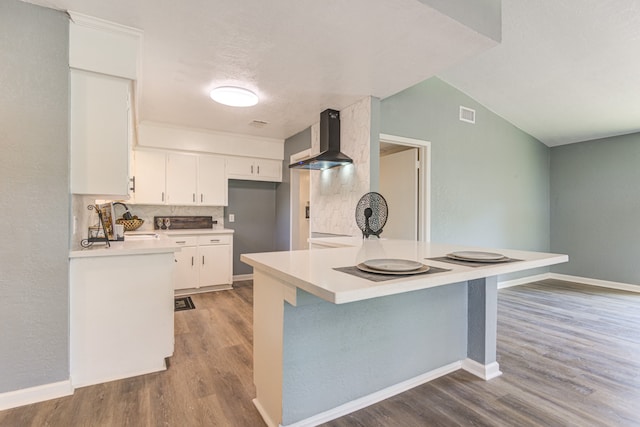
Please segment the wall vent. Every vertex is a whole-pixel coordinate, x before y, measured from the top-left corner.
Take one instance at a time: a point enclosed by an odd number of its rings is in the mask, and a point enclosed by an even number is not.
[[[475,121],[476,111],[472,109],[466,107],[460,106],[459,114],[459,118],[461,122],[462,121],[475,124]]]

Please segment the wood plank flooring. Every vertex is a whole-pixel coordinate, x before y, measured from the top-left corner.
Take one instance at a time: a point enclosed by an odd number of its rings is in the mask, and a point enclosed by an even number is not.
[[[499,291],[498,358],[503,375],[487,383],[461,370],[324,425],[328,427],[359,426],[373,427],[452,426],[640,426],[640,294],[549,280]],[[255,391],[252,382],[252,282],[236,282],[234,290],[192,295],[196,309],[175,313],[176,347],[168,371],[77,389],[74,395],[0,412],[0,427],[43,426],[214,426],[263,427],[264,423],[252,403]]]

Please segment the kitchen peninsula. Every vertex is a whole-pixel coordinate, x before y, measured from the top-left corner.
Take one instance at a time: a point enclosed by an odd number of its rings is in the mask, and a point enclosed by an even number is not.
[[[477,248],[396,240],[368,240],[358,246],[300,251],[243,254],[241,260],[254,268],[254,380],[257,395],[254,402],[268,426],[315,425],[336,418],[461,368],[487,380],[501,375],[496,360],[497,276],[569,261],[566,255],[510,250]],[[371,258],[394,258],[417,261],[434,268],[432,273],[404,276],[383,281],[373,281],[340,271],[335,268],[351,267]],[[452,252],[469,250],[499,252],[510,258],[511,262],[481,264],[475,267],[434,260]]]

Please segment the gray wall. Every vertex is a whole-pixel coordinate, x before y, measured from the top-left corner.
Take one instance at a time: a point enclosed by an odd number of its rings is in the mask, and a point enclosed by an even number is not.
[[[270,252],[275,250],[274,242],[276,218],[276,184],[271,182],[246,181],[242,180],[229,180],[228,197],[228,206],[224,209],[225,215],[225,228],[234,229],[233,253],[233,275],[253,274],[253,268],[240,261],[240,255],[244,253]],[[235,222],[229,222],[229,214],[235,214]]]
[[[584,277],[640,285],[640,265],[638,261],[638,245],[640,241],[640,199],[638,195],[640,187],[640,133],[632,134],[555,147],[551,149],[551,251],[569,254],[569,263],[552,267],[554,272]]]
[[[17,0],[0,1],[0,127],[0,202],[2,243],[0,249],[0,393],[36,386],[69,379],[68,332],[68,254],[69,250],[68,139],[68,19],[64,13],[27,4]]]
[[[287,425],[390,386],[467,357],[467,282],[344,304],[335,304],[324,301],[301,290],[297,290],[297,307],[284,303],[283,360],[283,424]]]
[[[282,182],[277,185],[276,194],[276,222],[275,245],[275,250],[290,250],[290,190],[290,172],[288,166],[290,162],[290,156],[294,154],[311,148],[311,129],[310,127],[289,138],[285,141],[283,167]]]
[[[548,147],[482,106],[471,98],[437,78],[433,78],[381,101],[381,133],[426,140],[432,142],[431,175],[431,241],[515,249],[548,251],[550,247],[549,191],[550,151]],[[476,125],[458,120],[460,105],[476,110]],[[519,275],[538,273],[528,272]]]

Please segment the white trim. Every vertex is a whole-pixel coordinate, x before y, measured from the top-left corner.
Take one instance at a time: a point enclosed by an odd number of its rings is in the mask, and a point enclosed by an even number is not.
[[[256,408],[260,414],[262,416],[263,420],[268,427],[277,427],[281,425],[277,423],[272,420],[257,398],[252,400],[253,403]]]
[[[499,364],[495,362],[485,365],[468,358],[464,360],[463,359],[461,368],[466,371],[478,377],[487,381],[502,375],[502,373],[499,369]]]
[[[234,281],[232,282],[239,281],[253,280],[253,274],[241,274],[239,275],[234,275],[232,279]]]
[[[631,292],[640,293],[640,285],[629,284],[625,283],[602,280],[569,275],[562,274],[556,273],[550,273],[548,278],[554,279],[580,283],[582,284],[613,289],[622,290]]]
[[[504,281],[498,283],[498,289],[502,289],[525,284],[537,281],[545,280],[551,278],[551,273],[542,273],[542,274],[524,277],[522,278]]]
[[[309,427],[318,425],[338,418],[379,402],[450,373],[454,372],[462,367],[462,362],[457,361],[410,379],[365,396],[305,419],[286,426],[287,427]],[[265,419],[269,427],[275,427],[275,424],[270,423]],[[254,399],[254,404],[257,404]]]
[[[420,153],[420,158],[419,162],[420,166],[419,175],[421,190],[419,193],[419,209],[420,215],[418,227],[420,236],[419,241],[431,242],[431,143],[430,141],[421,140],[386,134],[379,134],[379,141],[399,145],[409,146],[418,148]]]
[[[75,392],[70,380],[57,382],[3,393],[0,394],[0,411],[12,408],[40,402],[71,395]]]
[[[67,13],[71,21],[75,24],[84,26],[90,28],[102,30],[106,30],[120,34],[121,33],[126,33],[138,37],[142,35],[143,31],[137,28],[131,27],[91,16],[77,12],[68,10]]]

